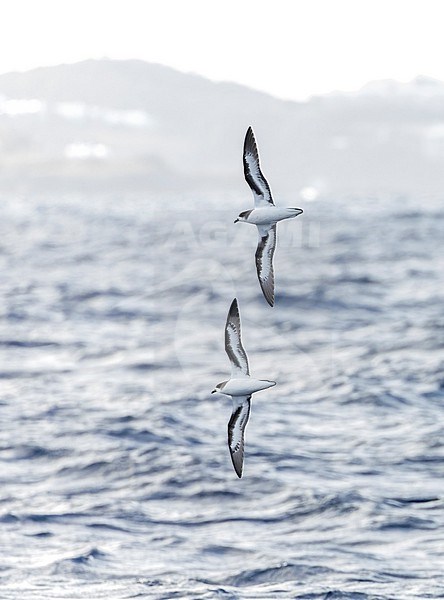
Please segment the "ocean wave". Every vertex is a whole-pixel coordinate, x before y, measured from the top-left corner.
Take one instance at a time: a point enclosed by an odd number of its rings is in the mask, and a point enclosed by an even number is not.
[[[254,270],[255,234],[245,228],[242,239],[202,236],[209,216],[196,211],[189,220],[194,243],[173,246],[171,216],[157,210],[154,221],[146,198],[57,199],[30,197],[18,204],[6,201],[2,222],[9,233],[2,249],[4,313],[0,326],[1,433],[0,508],[2,564],[2,600],[38,600],[44,598],[173,598],[292,599],[409,600],[444,597],[442,527],[444,523],[442,305],[443,275],[437,251],[443,239],[442,213],[427,204],[380,203],[376,211],[331,200],[328,222],[323,216],[328,204],[313,206],[311,217],[319,226],[319,243],[306,244],[283,228],[275,258],[276,305],[273,311],[264,304]],[[230,373],[222,336],[227,308],[234,295],[239,298],[251,369],[256,376],[276,379],[278,385],[254,397],[246,437],[245,472],[241,480],[234,475],[227,446],[227,428],[232,402],[209,392]],[[232,223],[231,213],[220,213],[217,222]]]

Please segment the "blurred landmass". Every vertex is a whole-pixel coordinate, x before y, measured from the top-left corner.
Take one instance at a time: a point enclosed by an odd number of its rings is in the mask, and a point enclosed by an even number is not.
[[[304,190],[314,194],[439,194],[444,187],[444,82],[423,77],[404,83],[385,81],[371,83],[355,93],[333,93],[303,102],[285,101],[237,84],[214,82],[197,75],[179,72],[168,67],[134,60],[122,61],[103,59],[0,75],[0,189],[121,189],[143,188],[149,190],[245,190],[241,162],[243,137],[249,124],[255,129],[263,161],[263,170],[276,191],[291,194]],[[289,77],[297,77],[297,64]]]

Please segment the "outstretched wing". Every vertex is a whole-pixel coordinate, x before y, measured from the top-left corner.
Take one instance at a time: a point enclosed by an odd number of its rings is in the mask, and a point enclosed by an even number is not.
[[[237,299],[235,298],[230,307],[227,318],[225,330],[225,349],[231,363],[232,378],[249,376],[249,369],[248,358],[244,348],[243,347],[241,337],[241,325]]]
[[[255,256],[256,260],[257,275],[265,298],[270,306],[274,306],[274,275],[273,260],[276,244],[277,226],[275,224],[270,226],[258,226],[259,240]]]
[[[272,205],[274,205],[269,184],[261,172],[258,151],[253,131],[251,127],[249,127],[246,134],[244,144],[243,154],[244,176],[253,193],[255,206],[257,208]]]
[[[242,477],[244,454],[244,450],[245,428],[249,420],[251,400],[251,395],[247,396],[239,396],[233,397],[233,409],[231,417],[228,424],[228,444],[234,469],[238,477]]]

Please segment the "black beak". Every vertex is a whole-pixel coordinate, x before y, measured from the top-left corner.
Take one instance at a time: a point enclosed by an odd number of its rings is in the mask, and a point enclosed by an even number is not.
[[[218,391],[215,389],[213,390],[212,390],[211,394],[215,393]]]
[[[239,221],[238,217],[234,222],[235,223],[237,223]]]

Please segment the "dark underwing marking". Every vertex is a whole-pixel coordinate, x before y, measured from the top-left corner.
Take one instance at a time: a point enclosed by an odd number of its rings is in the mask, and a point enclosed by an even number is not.
[[[225,330],[225,348],[230,361],[244,374],[249,375],[249,368],[247,355],[242,345],[241,336],[241,325],[237,301],[235,298],[231,305],[227,318]]]
[[[253,194],[263,199],[268,204],[274,205],[269,185],[262,172],[260,166],[259,156],[255,139],[254,134],[251,127],[249,127],[246,134],[244,143],[243,156],[244,176],[248,184],[252,190]]]
[[[244,454],[244,444],[245,428],[248,422],[250,411],[250,405],[251,395],[245,397],[243,402],[233,410],[231,417],[228,424],[228,443],[233,466],[238,477],[242,477]]]
[[[265,235],[261,235],[255,255],[258,278],[265,298],[270,306],[274,306],[274,279],[273,258],[275,250],[276,240],[276,224],[269,229]],[[265,270],[268,270],[268,275],[265,275]],[[265,260],[267,264],[264,266]]]

